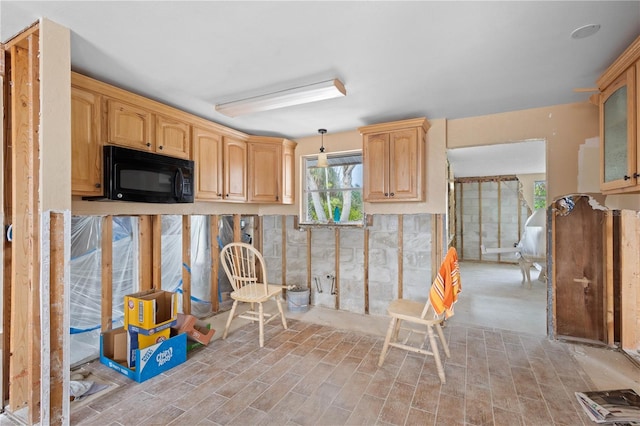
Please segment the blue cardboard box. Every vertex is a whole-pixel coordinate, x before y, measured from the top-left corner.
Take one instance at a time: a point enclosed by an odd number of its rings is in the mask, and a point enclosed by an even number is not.
[[[181,333],[154,345],[135,351],[136,367],[132,369],[127,367],[127,330],[122,327],[101,334],[100,341],[100,362],[137,382],[143,382],[186,361],[186,351],[187,338],[186,334]]]

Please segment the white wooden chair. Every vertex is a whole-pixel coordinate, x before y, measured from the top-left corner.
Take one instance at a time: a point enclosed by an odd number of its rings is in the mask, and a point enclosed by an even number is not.
[[[442,383],[446,382],[444,370],[441,360],[437,342],[438,337],[447,357],[450,357],[450,351],[441,326],[446,316],[452,315],[451,310],[443,311],[438,315],[428,296],[426,303],[405,299],[397,299],[391,302],[387,309],[388,314],[391,317],[378,365],[382,367],[389,348],[393,347],[434,357],[439,377]],[[450,277],[457,287],[451,296],[451,305],[447,308],[451,308],[457,297],[457,293],[460,289],[459,273],[456,250],[451,248],[440,268],[438,276],[431,285],[430,296],[439,291],[434,290],[439,287],[441,292],[445,277]],[[401,330],[403,333],[403,340],[399,340]],[[409,323],[408,327],[403,327],[403,322]],[[416,339],[416,334],[421,337]]]
[[[282,293],[282,285],[268,285],[266,266],[263,257],[259,251],[249,244],[237,242],[228,244],[222,248],[220,256],[224,270],[233,288],[230,297],[234,300],[225,328],[222,338],[226,339],[232,320],[236,317],[248,319],[253,322],[258,321],[259,325],[259,341],[260,347],[264,347],[264,324],[280,316],[284,328],[287,329],[287,325],[280,300]],[[262,303],[274,298],[280,315],[264,313]],[[244,302],[252,304],[250,309],[239,315],[235,315],[238,302]],[[257,303],[258,311],[254,310]]]

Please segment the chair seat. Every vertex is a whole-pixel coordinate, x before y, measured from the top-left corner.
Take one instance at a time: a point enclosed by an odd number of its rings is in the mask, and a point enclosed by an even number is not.
[[[387,311],[390,316],[417,323],[426,324],[426,325],[440,323],[443,321],[443,317],[420,318],[424,309],[425,303],[406,299],[396,299],[389,304]]]
[[[264,302],[275,296],[280,294],[282,290],[281,286],[267,285],[266,293],[264,284],[259,283],[257,284],[249,284],[230,293],[230,297],[235,300],[238,300],[243,302],[256,303]]]

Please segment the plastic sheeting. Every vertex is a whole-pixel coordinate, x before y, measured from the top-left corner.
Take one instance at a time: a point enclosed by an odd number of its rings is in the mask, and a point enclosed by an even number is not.
[[[520,254],[525,260],[538,261],[542,261],[546,260],[546,209],[538,209],[529,217],[525,223],[523,235],[517,246],[521,249]]]
[[[182,262],[182,216],[177,215],[167,215],[162,217],[162,278],[161,288],[166,291],[177,292],[180,296],[180,307],[182,307],[182,300],[183,288],[182,271],[185,267],[191,275],[191,304],[192,314],[196,316],[202,316],[211,312],[210,278],[211,274],[211,255],[209,244],[209,221],[207,216],[191,216],[191,269]]]
[[[101,322],[101,252],[102,217],[72,217],[71,233],[70,288],[71,365],[98,357]],[[122,302],[124,295],[134,292],[137,287],[137,241],[133,236],[138,234],[137,219],[130,217],[113,217],[113,278],[112,282],[113,302],[113,328],[123,325],[123,306]]]
[[[71,304],[71,364],[75,365],[98,357],[101,322],[101,247],[102,217],[76,217],[72,217],[71,256]],[[182,306],[183,283],[182,270],[187,268],[191,278],[191,306],[193,315],[204,316],[211,313],[211,255],[209,243],[209,218],[205,216],[191,216],[191,267],[182,263],[182,215],[164,215],[162,219],[162,274],[160,286],[163,290],[175,292],[180,295],[180,311]],[[123,325],[123,301],[124,295],[138,292],[138,222],[136,217],[113,217],[113,309],[112,316],[114,328]],[[233,234],[233,217],[222,216],[220,222],[218,246],[232,240]],[[231,291],[223,271],[219,285],[220,292]],[[250,234],[246,234],[245,242],[251,242]]]

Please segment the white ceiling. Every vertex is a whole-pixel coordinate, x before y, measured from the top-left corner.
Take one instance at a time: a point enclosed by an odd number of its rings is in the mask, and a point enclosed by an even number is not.
[[[452,165],[455,177],[473,177],[527,174],[538,174],[546,172],[546,144],[544,140],[531,140],[512,143],[451,149],[447,151],[447,157]]]
[[[317,134],[317,128],[327,128],[331,134],[379,122],[418,117],[453,119],[588,100],[589,93],[574,93],[574,87],[593,87],[598,76],[640,33],[640,2],[590,1],[499,2],[373,1],[343,2],[146,1],[124,2],[72,1],[0,1],[0,40],[5,41],[43,16],[71,29],[72,69],[247,133],[288,137],[295,139]],[[232,118],[219,114],[213,109],[216,103],[338,77],[346,86],[347,97]],[[586,24],[601,24],[601,30],[591,38],[571,39],[571,31]]]

